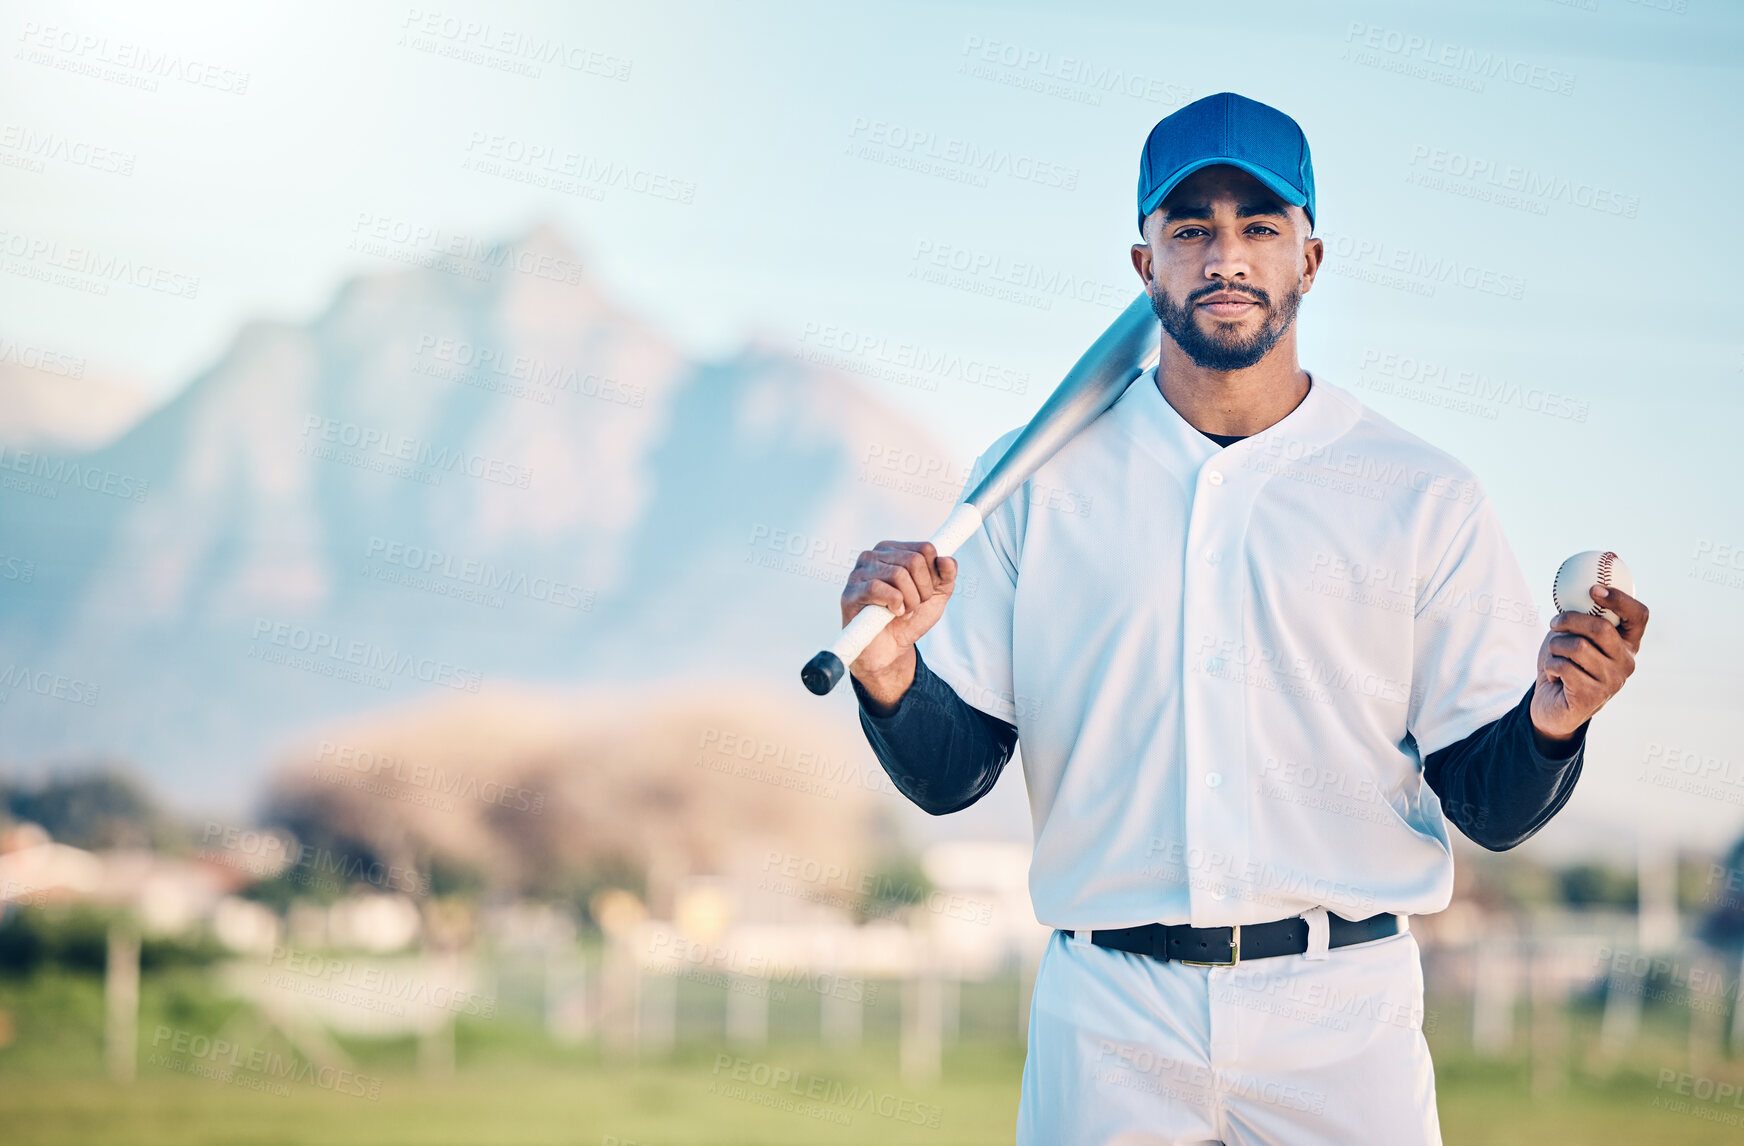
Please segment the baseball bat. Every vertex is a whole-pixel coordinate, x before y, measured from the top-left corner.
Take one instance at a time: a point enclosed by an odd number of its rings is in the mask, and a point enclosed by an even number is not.
[[[1141,293],[1086,351],[979,484],[951,513],[930,540],[939,556],[949,556],[979,529],[986,517],[1080,431],[1111,406],[1157,357],[1157,324],[1148,294]],[[848,666],[895,616],[882,605],[867,605],[856,614],[828,648],[816,654],[801,671],[802,681],[813,694],[826,695],[840,682]]]

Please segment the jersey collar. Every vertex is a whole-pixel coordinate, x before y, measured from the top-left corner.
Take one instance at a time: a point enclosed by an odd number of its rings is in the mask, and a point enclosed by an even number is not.
[[[1345,434],[1361,416],[1362,406],[1355,397],[1310,372],[1310,390],[1296,408],[1272,426],[1227,447],[1220,447],[1183,419],[1159,390],[1154,365],[1133,381],[1114,409],[1118,419],[1138,445],[1189,482],[1202,464],[1214,456],[1225,455],[1238,467],[1257,454],[1270,453],[1282,457],[1311,456]]]

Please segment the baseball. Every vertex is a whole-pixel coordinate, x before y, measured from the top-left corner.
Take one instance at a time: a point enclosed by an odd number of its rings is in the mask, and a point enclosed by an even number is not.
[[[1616,626],[1621,622],[1618,615],[1592,601],[1590,590],[1595,586],[1613,587],[1634,596],[1635,584],[1629,569],[1615,552],[1608,551],[1586,551],[1570,557],[1559,567],[1553,588],[1553,604],[1558,612],[1571,611],[1583,612],[1603,617]]]

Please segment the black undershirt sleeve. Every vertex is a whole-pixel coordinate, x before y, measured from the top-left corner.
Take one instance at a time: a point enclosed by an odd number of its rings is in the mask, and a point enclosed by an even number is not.
[[[971,706],[925,664],[917,648],[914,682],[888,715],[875,715],[869,706],[876,706],[855,677],[849,676],[859,702],[861,725],[870,744],[897,790],[932,815],[943,815],[968,807],[990,791],[1016,747],[1017,727]]]
[[[1588,724],[1583,724],[1570,741],[1556,746],[1551,756],[1539,748],[1530,720],[1530,705],[1533,689],[1529,687],[1518,704],[1502,717],[1483,726],[1464,739],[1430,754],[1424,762],[1424,780],[1440,799],[1444,816],[1472,841],[1491,851],[1512,849],[1537,832],[1567,803],[1581,772]]]

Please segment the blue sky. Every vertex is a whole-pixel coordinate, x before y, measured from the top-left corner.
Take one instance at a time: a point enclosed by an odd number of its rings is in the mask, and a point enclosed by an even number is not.
[[[1300,314],[1303,364],[1468,462],[1488,485],[1542,606],[1560,558],[1580,549],[1615,547],[1631,564],[1656,615],[1641,673],[1601,721],[1581,799],[1593,823],[1720,840],[1744,824],[1744,782],[1713,796],[1639,781],[1655,745],[1741,769],[1738,649],[1744,634],[1744,525],[1735,442],[1744,374],[1738,230],[1744,9],[1718,0],[1515,0],[1464,4],[937,4],[300,4],[241,15],[229,4],[0,4],[8,67],[0,71],[0,341],[87,358],[89,374],[128,377],[167,398],[216,357],[245,320],[312,318],[344,277],[395,265],[351,248],[373,230],[488,242],[550,219],[579,244],[590,274],[696,355],[726,355],[753,338],[785,350],[824,337],[875,355],[908,345],[965,355],[1030,379],[1025,395],[964,386],[929,392],[869,381],[967,460],[1028,413],[1138,286],[1128,262],[1138,150],[1152,123],[1191,98],[1232,89],[1281,107],[1304,125],[1314,153],[1327,267]],[[98,297],[24,276],[16,252],[40,242],[130,260],[163,273]],[[597,197],[527,183],[613,171]]]

